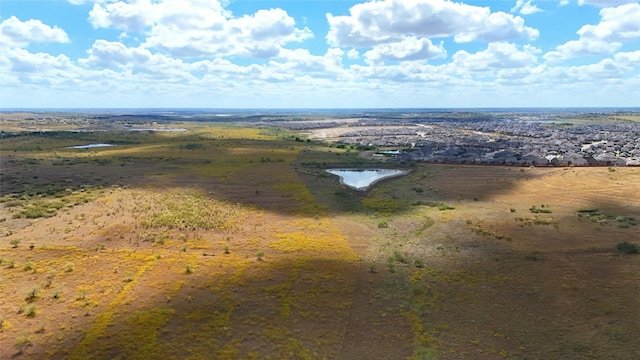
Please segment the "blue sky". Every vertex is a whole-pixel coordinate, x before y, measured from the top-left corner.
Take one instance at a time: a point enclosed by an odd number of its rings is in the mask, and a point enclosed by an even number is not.
[[[313,0],[262,1],[252,0],[2,0],[0,18],[0,108],[245,108],[552,107],[640,107],[640,2],[631,0],[530,0],[458,1],[436,0],[321,1]]]

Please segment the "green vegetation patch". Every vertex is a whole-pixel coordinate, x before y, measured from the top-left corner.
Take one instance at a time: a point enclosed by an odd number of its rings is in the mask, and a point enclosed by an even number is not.
[[[369,197],[362,199],[362,204],[366,207],[373,210],[384,213],[392,213],[400,211],[406,208],[405,202],[396,199],[383,197],[377,197]]]
[[[541,205],[541,207],[539,208],[535,206],[537,205],[534,205],[529,208],[529,211],[532,213],[538,214],[539,213],[552,213],[552,212],[549,208],[548,210],[548,205],[545,209],[545,205]]]
[[[592,222],[599,224],[616,224],[620,228],[627,228],[637,225],[637,221],[635,218],[626,216],[609,214],[601,212],[599,209],[593,208],[594,209],[581,209],[577,211],[579,217],[587,216]]]
[[[152,206],[152,212],[148,220],[143,221],[142,225],[147,228],[151,227],[156,228],[164,227],[169,229],[190,230],[201,229],[210,230],[214,229],[221,230],[234,230],[239,226],[238,221],[246,216],[245,211],[239,206],[226,203],[210,199],[203,194],[192,192],[187,192],[177,193],[158,194]]]
[[[74,191],[70,189],[62,190],[50,187],[44,187],[47,189],[33,190],[23,193],[14,193],[0,198],[0,203],[4,203],[6,207],[10,209],[13,218],[25,218],[29,219],[44,218],[55,216],[58,210],[71,207],[92,201],[102,193],[101,188],[83,188],[77,191]]]
[[[417,201],[419,202],[412,203],[412,205],[417,206],[426,206],[436,208],[441,211],[450,210],[454,210],[455,208],[443,203],[437,202],[427,202]]]
[[[623,253],[628,254],[636,254],[640,253],[638,247],[634,244],[624,241],[626,242],[621,242],[617,244],[616,245],[616,250]]]

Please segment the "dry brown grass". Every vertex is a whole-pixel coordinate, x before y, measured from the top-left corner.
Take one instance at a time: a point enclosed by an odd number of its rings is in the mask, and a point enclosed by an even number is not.
[[[23,343],[23,358],[229,358],[363,359],[368,358],[638,358],[639,305],[637,282],[640,258],[615,253],[616,242],[638,243],[638,227],[625,218],[640,219],[640,168],[522,168],[416,165],[410,175],[381,183],[366,194],[347,190],[315,165],[363,161],[356,155],[278,137],[254,129],[199,127],[186,134],[140,135],[139,143],[112,149],[78,152],[57,150],[56,140],[18,139],[3,143],[3,188],[30,201],[52,198],[56,195],[25,195],[29,191],[53,184],[71,192],[83,190],[95,195],[87,202],[58,209],[54,217],[25,220],[11,216],[18,208],[0,207],[4,237],[0,238],[0,311],[2,322],[0,354],[14,356]],[[202,143],[204,147],[188,151],[182,144]],[[601,219],[580,211],[597,209]],[[11,239],[21,239],[18,248],[11,247]],[[35,316],[27,316],[30,305],[35,306]],[[533,213],[532,206],[551,211]]]

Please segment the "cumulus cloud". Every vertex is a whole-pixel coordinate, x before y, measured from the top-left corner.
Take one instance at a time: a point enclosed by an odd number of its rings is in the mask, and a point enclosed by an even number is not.
[[[614,8],[604,8],[600,10],[601,21],[597,25],[588,24],[581,27],[577,32],[579,39],[569,41],[556,47],[555,51],[551,51],[544,55],[545,60],[552,62],[560,61],[581,56],[600,55],[614,52],[621,48],[624,42],[640,39],[640,3],[622,5]]]
[[[453,56],[453,63],[457,68],[466,69],[474,71],[482,71],[494,69],[499,69],[520,68],[534,66],[537,62],[537,54],[541,51],[533,46],[527,45],[523,46],[522,50],[519,50],[515,44],[502,42],[500,43],[490,43],[486,50],[480,51],[472,54],[462,50],[456,52]]]
[[[94,27],[119,30],[90,34],[97,37],[81,59],[27,50],[29,45],[38,42],[68,42],[69,38],[63,30],[36,20],[22,21],[14,17],[1,22],[2,50],[0,54],[0,83],[11,89],[7,103],[33,105],[33,98],[58,100],[39,100],[41,106],[55,104],[106,106],[283,106],[424,106],[427,100],[434,106],[536,105],[539,98],[548,106],[610,104],[606,94],[615,93],[620,104],[634,104],[639,85],[640,50],[637,51],[639,4],[584,0],[582,4],[603,7],[584,10],[600,14],[600,21],[579,28],[574,38],[545,54],[542,64],[540,49],[515,40],[534,40],[539,32],[523,23],[527,5],[534,6],[535,0],[511,1],[513,14],[446,0],[377,0],[353,6],[346,16],[327,15],[330,29],[327,35],[328,49],[318,51],[290,46],[312,36],[311,31],[298,24],[284,9],[266,9],[244,15],[235,15],[226,10],[227,3],[213,0],[67,0],[72,3],[84,3],[90,12],[89,21]],[[474,43],[448,55],[452,61],[423,61],[448,56],[443,44],[451,40],[461,43],[480,40],[488,42],[479,51]],[[580,61],[580,65],[553,63],[589,55],[601,56],[592,61]],[[240,56],[268,58],[252,63],[233,59]],[[559,0],[556,4],[563,5],[570,0]],[[100,39],[101,33],[112,37]]]
[[[640,38],[640,3],[631,3],[612,8],[605,8],[600,11],[601,20],[599,24],[595,25],[586,25],[579,29],[577,33],[582,37],[600,39],[606,41],[626,41]]]
[[[104,40],[97,40],[88,52],[89,56],[85,59],[80,59],[79,63],[88,67],[97,68],[122,68],[145,63],[153,56],[147,49],[133,48],[129,48],[119,42],[112,42]]]
[[[417,38],[413,36],[409,36],[397,42],[389,44],[382,44],[374,46],[372,50],[365,52],[364,56],[367,62],[372,63],[388,60],[406,61],[407,60],[422,60],[437,57],[446,57],[446,51],[443,46],[443,44],[435,45],[427,38]]]
[[[636,3],[636,0],[578,0],[578,5],[582,6],[585,5],[589,5],[597,7],[614,7],[620,5],[632,3]]]
[[[149,48],[157,49],[173,56],[182,57],[217,56],[239,56],[261,58],[270,58],[278,55],[279,51],[288,43],[303,41],[313,36],[308,28],[297,28],[295,20],[283,10],[278,8],[257,11],[253,14],[235,18],[220,1],[202,0],[194,0],[187,2],[180,0],[166,0],[155,2],[148,0],[138,0],[129,2],[121,1],[105,4],[96,3],[90,13],[89,20],[95,28],[114,28],[128,32],[144,32],[146,39],[142,46]]]
[[[23,21],[13,16],[0,23],[0,43],[6,46],[17,47],[25,47],[34,42],[44,43],[51,42],[66,43],[70,41],[66,32],[58,27],[52,27],[43,23],[39,20],[31,20]]]
[[[120,1],[103,5],[98,3],[94,4],[93,8],[89,14],[89,21],[94,28],[114,28],[130,32],[141,32],[146,26],[151,25],[157,6],[152,4],[149,0],[140,0],[132,3],[122,2]]]
[[[636,65],[640,65],[640,50],[636,50],[638,51],[628,52],[624,52],[618,53],[614,55],[614,59],[625,65],[631,66]]]
[[[544,11],[541,9],[533,4],[533,0],[517,0],[516,5],[509,12],[514,13],[518,12],[523,15],[528,15]]]
[[[545,60],[552,62],[556,62],[581,56],[591,56],[612,53],[617,50],[622,46],[622,43],[616,42],[611,43],[598,39],[580,38],[582,39],[569,41],[561,45],[557,46],[555,51],[550,51],[543,56]]]
[[[272,76],[273,73],[286,74],[290,77],[295,78],[299,76],[319,78],[330,78],[334,79],[341,75],[344,71],[342,62],[345,52],[338,48],[329,48],[324,55],[313,55],[306,49],[294,49],[296,50],[283,49],[280,55],[280,61],[273,60],[269,62],[266,72]]]
[[[16,72],[39,73],[45,73],[52,69],[63,69],[72,67],[73,65],[69,58],[64,55],[53,56],[45,53],[31,53],[23,49],[16,48],[9,51],[6,56],[11,66],[11,69]]]
[[[330,26],[327,39],[332,46],[341,46],[364,47],[380,44],[401,41],[407,34],[419,37],[444,37],[453,36],[456,42],[469,42],[474,40],[499,41],[522,38],[533,40],[539,36],[539,30],[525,26],[523,18],[502,12],[491,12],[489,8],[475,6],[443,0],[384,0],[357,4],[349,9],[350,15],[342,16],[326,15]]]

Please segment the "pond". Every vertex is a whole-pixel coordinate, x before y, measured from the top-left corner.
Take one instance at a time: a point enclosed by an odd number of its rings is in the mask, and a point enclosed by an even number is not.
[[[367,189],[376,182],[388,178],[407,174],[410,171],[395,169],[328,169],[327,172],[340,177],[340,182],[345,185],[357,190],[363,191]]]
[[[96,144],[91,144],[72,146],[67,147],[65,148],[76,149],[86,149],[100,147],[106,147],[115,146],[115,145],[103,143],[94,143]]]

